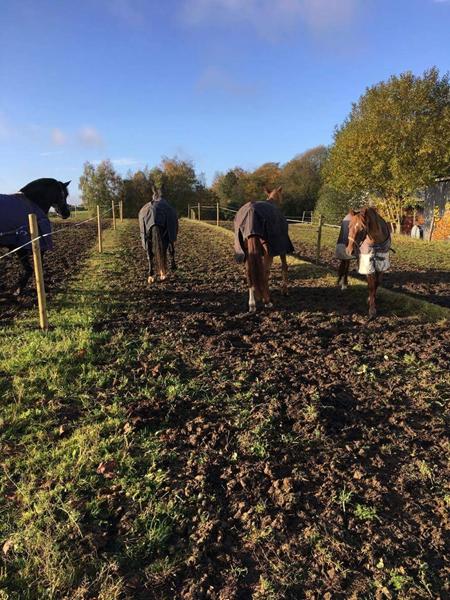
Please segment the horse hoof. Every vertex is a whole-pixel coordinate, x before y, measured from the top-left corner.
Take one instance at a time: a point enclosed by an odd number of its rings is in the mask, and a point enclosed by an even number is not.
[[[163,281],[167,279],[167,275],[161,275],[160,277],[160,281]]]
[[[348,289],[348,285],[345,284],[341,284],[341,290],[344,291]]]
[[[256,305],[249,305],[249,313],[256,313]]]
[[[377,315],[376,311],[370,311],[368,317],[368,321],[372,321],[375,320],[375,319]]]
[[[265,307],[265,308],[269,309],[273,308],[273,303],[271,302],[269,302],[264,305]]]
[[[149,275],[147,282],[148,280],[148,284],[150,284],[154,283],[155,279],[154,277],[150,276]]]

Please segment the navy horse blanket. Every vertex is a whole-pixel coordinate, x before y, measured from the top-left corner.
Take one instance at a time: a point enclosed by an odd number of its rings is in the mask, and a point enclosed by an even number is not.
[[[30,201],[21,193],[4,195],[0,193],[0,246],[15,248],[30,242],[29,221],[27,216],[31,213],[36,214],[38,225],[40,235],[51,234],[51,225],[48,217],[39,206]],[[46,235],[46,237],[40,238],[40,245],[42,251],[53,249],[51,235]],[[33,251],[30,243],[26,248],[29,252]]]
[[[164,250],[167,250],[168,246],[176,241],[178,232],[178,218],[176,210],[164,199],[162,198],[150,202],[144,205],[141,209],[138,216],[142,246],[147,251],[147,241],[151,235],[151,230],[153,226],[157,225],[160,229]]]
[[[242,206],[237,213],[234,220],[235,241],[234,245],[235,249],[235,255],[237,262],[244,262],[245,258],[244,244],[248,237],[254,235],[259,236],[267,242],[269,250],[270,256],[277,256],[290,254],[294,252],[294,248],[289,237],[287,220],[278,207],[272,203],[267,201],[259,201],[255,202],[249,202]]]

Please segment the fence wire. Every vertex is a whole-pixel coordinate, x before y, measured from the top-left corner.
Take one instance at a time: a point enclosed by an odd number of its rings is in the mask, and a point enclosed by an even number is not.
[[[80,222],[69,225],[48,233],[40,235],[34,238],[22,245],[0,256],[0,260],[12,255],[36,241],[43,238],[56,235],[62,232],[66,232],[70,230],[75,227],[77,227],[86,223],[97,219],[97,217],[95,216]],[[105,212],[100,216],[104,217],[113,211],[112,207]],[[4,235],[18,232],[18,229],[12,231],[1,234],[0,235]]]

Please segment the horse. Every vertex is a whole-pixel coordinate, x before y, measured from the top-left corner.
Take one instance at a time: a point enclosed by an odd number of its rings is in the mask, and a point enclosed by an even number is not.
[[[15,194],[0,194],[0,246],[12,251],[20,248],[16,252],[23,268],[23,273],[20,277],[13,295],[20,296],[26,287],[32,273],[32,268],[30,262],[31,250],[30,237],[28,219],[28,214],[33,213],[37,216],[39,231],[41,235],[46,235],[40,241],[41,251],[52,250],[51,231],[51,225],[47,215],[51,206],[61,218],[66,219],[70,216],[70,209],[67,203],[69,181],[64,183],[51,178],[42,178],[30,182]],[[26,247],[19,248],[26,243]]]
[[[237,262],[245,262],[249,297],[248,307],[250,313],[256,312],[256,301],[262,300],[266,308],[272,307],[269,285],[270,272],[274,256],[280,256],[282,267],[282,295],[288,295],[288,269],[286,255],[292,253],[294,249],[288,234],[288,222],[278,207],[282,200],[282,186],[271,191],[265,187],[266,201],[247,202],[238,211],[234,220],[235,244],[235,255]]]
[[[359,258],[358,272],[367,276],[369,295],[368,301],[369,307],[369,320],[375,319],[377,313],[376,306],[376,296],[377,290],[382,281],[383,273],[390,268],[389,252],[391,248],[391,233],[388,225],[384,219],[380,216],[375,208],[369,207],[357,211],[351,210],[342,222],[341,229],[336,249],[336,255],[341,261],[338,272],[338,283],[344,291],[348,285],[348,273],[351,258]]]
[[[171,270],[175,271],[177,268],[175,257],[175,244],[178,232],[178,218],[176,210],[162,197],[162,191],[154,188],[152,200],[143,206],[140,211],[138,216],[141,240],[144,249],[147,255],[149,267],[148,283],[151,284],[155,281],[155,267],[161,281],[166,280],[168,271],[167,262],[167,251],[168,249],[171,257]]]

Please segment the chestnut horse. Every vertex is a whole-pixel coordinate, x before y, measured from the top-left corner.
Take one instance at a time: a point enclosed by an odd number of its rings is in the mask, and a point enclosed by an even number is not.
[[[383,273],[390,268],[389,252],[391,247],[391,233],[388,225],[373,206],[356,211],[351,210],[344,220],[336,251],[336,255],[341,258],[341,262],[338,273],[338,280],[342,289],[346,289],[348,282],[348,274],[350,259],[358,257],[359,261],[358,272],[367,276],[369,292],[368,302],[369,306],[369,320],[376,317],[376,296],[377,290],[382,281]],[[345,243],[346,258],[342,254],[342,247]]]
[[[250,202],[241,207],[235,218],[235,248],[237,260],[246,264],[246,271],[249,294],[249,312],[256,312],[256,302],[261,299],[266,308],[272,307],[269,285],[269,276],[274,256],[280,256],[282,267],[282,294],[287,296],[288,270],[286,255],[294,251],[288,235],[288,222],[276,205],[281,203],[282,197],[282,187],[272,190],[264,189],[268,200],[259,202]]]

